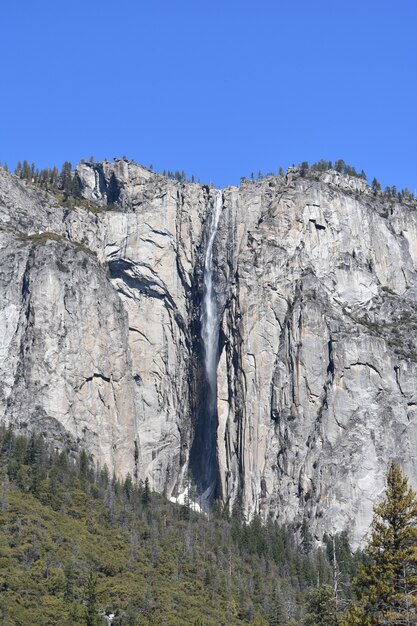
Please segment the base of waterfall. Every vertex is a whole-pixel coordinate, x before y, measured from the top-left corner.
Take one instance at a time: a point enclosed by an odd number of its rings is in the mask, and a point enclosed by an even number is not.
[[[204,513],[206,516],[211,509],[210,498],[212,494],[213,490],[210,486],[204,493],[198,496],[198,501],[191,497],[191,491],[189,487],[187,487],[177,496],[172,496],[170,499],[171,502],[184,506],[188,506],[191,510],[198,513]],[[193,494],[193,495],[195,499],[195,495]]]

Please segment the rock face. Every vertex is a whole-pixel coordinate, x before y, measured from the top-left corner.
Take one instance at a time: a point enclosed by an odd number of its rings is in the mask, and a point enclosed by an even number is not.
[[[207,247],[210,220],[219,192],[206,186],[169,180],[124,159],[113,163],[79,164],[76,173],[81,197],[70,206],[0,170],[0,419],[19,428],[44,432],[60,445],[85,446],[96,460],[123,476],[148,477],[153,487],[175,498],[191,480],[198,494],[213,493],[229,504],[241,497],[249,517],[256,512],[288,522],[307,520],[319,539],[323,532],[348,530],[356,543],[361,541],[372,516],[372,506],[382,492],[387,462],[395,457],[417,486],[417,207],[374,194],[365,181],[329,172],[304,177],[295,169],[285,175],[222,190],[221,212],[213,247],[213,280],[219,324],[217,383],[217,412],[208,410],[200,316],[204,290],[204,254]]]

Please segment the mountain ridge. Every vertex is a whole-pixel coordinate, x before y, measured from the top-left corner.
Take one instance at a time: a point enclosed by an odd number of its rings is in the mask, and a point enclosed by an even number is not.
[[[147,476],[156,489],[174,497],[185,489],[191,464],[197,488],[201,481],[194,468],[214,458],[218,494],[227,504],[241,498],[249,518],[256,512],[285,521],[306,519],[319,539],[325,531],[348,530],[359,543],[370,521],[373,503],[382,489],[386,465],[392,455],[401,460],[415,485],[417,473],[413,452],[417,401],[415,383],[417,225],[414,200],[375,192],[363,179],[330,171],[315,173],[291,167],[286,174],[222,189],[222,210],[213,249],[215,290],[219,320],[219,362],[217,370],[217,416],[211,416],[210,444],[195,435],[206,428],[201,320],[203,258],[215,193],[209,186],[168,179],[122,159],[114,163],[77,165],[80,199],[59,198],[0,171],[1,263],[4,289],[1,419],[18,427],[43,428],[48,436],[70,438],[120,475]]]

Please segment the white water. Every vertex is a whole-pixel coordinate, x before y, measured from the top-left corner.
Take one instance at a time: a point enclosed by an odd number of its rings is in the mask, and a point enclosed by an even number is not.
[[[216,395],[216,377],[217,361],[218,339],[218,317],[216,296],[213,287],[213,244],[217,231],[222,205],[222,191],[217,191],[211,218],[209,235],[204,262],[204,291],[201,315],[201,320],[202,328],[201,333],[204,350],[204,361],[207,379],[210,387],[210,393],[209,395],[210,403],[214,403]]]
[[[170,498],[170,501],[178,504],[183,505],[187,504],[194,512],[204,513],[204,509],[203,509],[200,495],[200,503],[195,501],[191,499],[190,494],[190,488],[186,486],[185,490],[176,497],[174,496]]]

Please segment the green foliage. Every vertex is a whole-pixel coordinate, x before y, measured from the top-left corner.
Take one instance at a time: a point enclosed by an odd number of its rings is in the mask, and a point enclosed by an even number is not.
[[[149,482],[137,485],[129,475],[123,482],[110,478],[107,468],[95,468],[84,451],[77,456],[70,450],[53,451],[38,434],[25,438],[2,426],[0,430],[0,609],[0,620],[5,626],[33,624],[68,626],[74,624],[102,624],[101,612],[108,610],[116,613],[114,626],[152,624],[165,625],[201,624],[208,626],[247,624],[259,625],[278,624],[300,624],[303,618],[304,599],[317,580],[331,585],[331,567],[323,550],[312,548],[307,556],[299,549],[295,529],[283,527],[272,521],[262,525],[257,515],[250,524],[244,523],[240,498],[228,520],[227,507],[218,506],[211,518],[195,513],[190,506],[184,516],[184,507],[173,504],[150,490]]]
[[[81,206],[95,213],[103,212],[104,208],[92,202],[87,201],[81,197],[80,180],[76,172],[72,170],[71,162],[65,161],[60,170],[56,167],[39,169],[33,164],[25,160],[22,162],[18,161],[14,172],[19,178],[53,193],[59,202],[70,209],[76,206]],[[367,181],[367,176],[363,169],[359,172],[352,166],[347,164],[341,159],[334,162],[323,159],[310,165],[305,161],[298,166],[301,177],[317,178],[317,174],[333,169],[342,174],[359,178]],[[382,195],[383,199],[394,200],[404,203],[414,204],[415,200],[414,194],[406,188],[398,192],[395,186],[391,187],[387,186]],[[195,175],[189,177],[184,170],[177,170],[173,171],[164,169],[161,175],[177,182],[195,182]],[[264,177],[274,177],[274,172],[269,172],[264,176],[259,169],[257,176],[252,172],[250,176],[251,181],[261,181]],[[374,178],[371,185],[375,194],[381,193],[381,184]],[[118,210],[118,205],[109,202],[106,206],[106,210]],[[278,173],[280,177],[285,175],[283,168],[279,167]],[[247,178],[243,176],[240,180],[242,184],[247,182]],[[91,156],[89,160],[90,165],[94,165],[95,161]],[[3,171],[9,171],[6,162],[3,166]],[[148,167],[153,173],[153,164]],[[85,159],[81,159],[81,163],[86,163]]]
[[[313,537],[309,529],[308,524],[305,518],[302,523],[300,532],[301,538],[301,548],[304,554],[308,554],[312,551],[313,545]]]
[[[322,159],[321,160],[313,164],[310,169],[313,172],[322,172],[334,169],[337,172],[346,175],[364,179],[365,181],[367,178],[363,169],[359,174],[353,166],[347,164],[341,159],[337,160],[334,164],[330,161]],[[308,164],[305,162],[298,166],[303,170],[308,170]]]
[[[337,626],[338,622],[337,610],[332,588],[328,586],[321,586],[316,589],[311,590],[307,599],[307,613],[305,619],[305,626]]]
[[[72,170],[72,166],[70,162],[65,161],[62,167],[60,178],[61,187],[67,197],[71,194],[72,188],[72,177],[73,179]]]
[[[352,598],[352,592],[351,583],[357,572],[358,568],[361,563],[361,553],[353,554],[350,547],[348,535],[345,531],[339,534],[331,537],[327,535],[324,536],[324,544],[326,548],[326,553],[328,561],[332,563],[333,567],[337,567],[337,572],[335,572],[338,578],[338,586],[344,590],[344,596],[349,599]]]
[[[415,492],[409,487],[407,478],[403,474],[401,468],[392,461],[387,474],[387,485],[385,497],[375,508],[370,539],[365,552],[365,561],[361,567],[356,582],[356,587],[360,604],[359,609],[371,624],[417,624],[417,500]]]
[[[86,606],[85,613],[85,626],[97,626],[103,621],[99,619],[98,612],[98,579],[96,574],[90,572],[87,579],[85,586],[85,602]]]
[[[142,504],[146,507],[151,503],[151,497],[148,477],[146,477],[142,494],[141,499]]]
[[[268,626],[287,626],[288,622],[287,615],[285,608],[285,604],[283,599],[279,591],[274,591],[269,612],[268,621]]]
[[[371,185],[374,192],[377,193],[381,191],[381,185],[378,180],[374,177]]]

